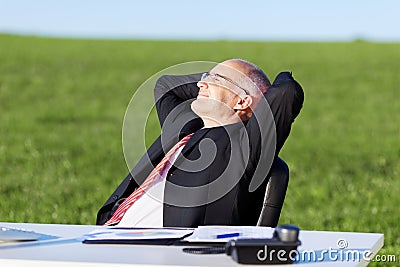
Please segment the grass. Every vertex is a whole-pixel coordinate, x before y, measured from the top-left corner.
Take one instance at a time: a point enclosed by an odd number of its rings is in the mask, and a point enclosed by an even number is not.
[[[363,42],[341,43],[211,42],[133,41],[67,40],[0,35],[0,221],[49,223],[94,224],[97,210],[125,176],[128,170],[123,157],[121,141],[122,125],[125,110],[134,92],[148,77],[169,66],[189,61],[205,60],[218,62],[228,58],[244,58],[257,64],[272,78],[281,71],[290,70],[305,89],[305,105],[280,155],[290,165],[291,179],[280,222],[298,224],[302,229],[317,230],[379,232],[385,234],[385,245],[379,254],[396,254],[399,261],[400,227],[398,223],[400,211],[399,177],[400,169],[400,103],[399,99],[400,71],[400,44],[382,44]],[[155,137],[159,130],[154,120],[150,120],[147,142]]]

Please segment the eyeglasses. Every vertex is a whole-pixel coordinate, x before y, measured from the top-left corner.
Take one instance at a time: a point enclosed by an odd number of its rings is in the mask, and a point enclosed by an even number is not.
[[[212,79],[216,80],[216,78],[221,78],[231,83],[237,87],[238,87],[244,91],[247,95],[250,95],[248,91],[249,90],[247,90],[231,79],[227,77],[216,73],[212,73],[206,72],[207,73],[203,73],[201,77],[201,81],[202,81],[209,77]]]

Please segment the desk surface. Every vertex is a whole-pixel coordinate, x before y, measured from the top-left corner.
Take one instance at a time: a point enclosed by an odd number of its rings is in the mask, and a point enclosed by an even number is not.
[[[134,265],[158,266],[162,265],[175,266],[250,266],[238,264],[225,254],[211,255],[195,255],[182,252],[182,247],[178,246],[125,245],[106,245],[82,244],[82,236],[100,226],[76,225],[60,225],[20,223],[0,223],[0,226],[21,228],[49,235],[49,238],[32,242],[14,242],[0,243],[0,266],[91,266],[115,266]],[[326,266],[365,266],[369,263],[361,258],[355,261],[344,252],[359,251],[361,256],[363,252],[372,252],[367,255],[371,258],[383,247],[383,234],[369,233],[310,231],[301,230],[299,238],[303,244],[298,248],[300,260],[296,263],[302,266],[318,266],[322,264]],[[344,243],[345,249],[341,248]]]

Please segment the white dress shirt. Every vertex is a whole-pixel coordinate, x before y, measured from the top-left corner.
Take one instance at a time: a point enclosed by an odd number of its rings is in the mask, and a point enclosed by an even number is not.
[[[181,146],[171,157],[169,161],[161,173],[161,177],[160,181],[154,181],[152,186],[127,210],[122,219],[118,224],[118,226],[143,227],[163,227],[163,215],[164,193],[165,185],[166,181],[166,177],[171,166],[172,166],[184,147],[185,146]]]

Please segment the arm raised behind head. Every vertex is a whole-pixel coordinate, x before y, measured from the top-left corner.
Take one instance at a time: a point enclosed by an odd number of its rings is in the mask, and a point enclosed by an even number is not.
[[[190,74],[186,75],[165,75],[160,77],[157,81],[154,90],[154,94],[157,112],[161,126],[163,126],[165,121],[167,117],[171,112],[175,108],[186,101],[196,98],[198,94],[199,90],[196,83],[201,79],[201,74]]]

